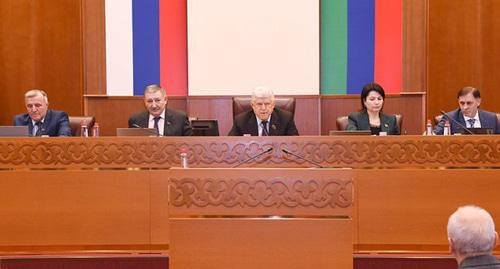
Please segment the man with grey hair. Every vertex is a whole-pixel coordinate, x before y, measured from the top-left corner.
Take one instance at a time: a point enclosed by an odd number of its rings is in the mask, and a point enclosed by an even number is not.
[[[251,103],[252,109],[235,116],[233,122],[233,126],[228,135],[231,136],[240,136],[248,134],[254,136],[284,136],[299,135],[293,119],[293,114],[275,107],[275,98],[273,93],[270,89],[263,87],[258,87],[253,91]]]
[[[25,93],[25,105],[28,113],[16,115],[13,120],[13,125],[18,126],[28,126],[29,134],[32,136],[71,136],[71,130],[67,113],[63,111],[54,110],[48,109],[48,99],[47,95],[43,90],[33,89]]]
[[[192,136],[192,128],[187,116],[184,112],[177,110],[167,108],[168,101],[165,89],[164,89],[158,85],[153,84],[146,87],[144,91],[144,105],[147,110],[134,114],[129,118],[128,123],[129,128],[155,128],[159,136]]]
[[[459,207],[449,218],[447,229],[448,235],[449,247],[450,251],[457,261],[459,268],[496,269],[500,269],[500,262],[491,254],[497,243],[498,237],[492,217],[487,211],[479,207],[470,205]]]

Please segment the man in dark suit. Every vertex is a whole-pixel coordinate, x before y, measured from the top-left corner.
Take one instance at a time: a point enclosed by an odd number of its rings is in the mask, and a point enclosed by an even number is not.
[[[449,218],[447,228],[449,247],[451,253],[457,261],[459,268],[492,269],[500,269],[500,263],[492,253],[498,241],[498,237],[492,216],[485,210],[477,206],[469,205],[458,208]]]
[[[256,89],[253,93],[251,103],[253,109],[235,116],[233,123],[233,126],[228,135],[231,136],[240,136],[248,134],[252,136],[276,136],[299,135],[293,119],[293,113],[275,108],[275,104],[274,95],[272,91],[266,88],[261,87]]]
[[[62,111],[48,109],[48,98],[46,93],[42,90],[35,89],[28,91],[25,95],[25,105],[28,113],[16,115],[13,120],[13,125],[18,126],[28,126],[30,136],[71,136],[71,131],[68,116],[66,112]]]
[[[498,124],[496,113],[494,113],[479,109],[479,106],[481,102],[480,93],[478,89],[469,86],[463,88],[459,91],[457,96],[458,98],[459,109],[457,109],[447,113],[441,119],[434,129],[434,133],[439,135],[443,134],[444,125],[447,120],[450,124],[450,130],[451,134],[463,132],[463,128],[454,122],[456,121],[468,128],[491,128],[495,134],[500,134],[500,124]],[[448,118],[454,119],[454,121]]]
[[[157,85],[150,85],[145,88],[144,95],[144,104],[147,111],[140,112],[133,115],[129,118],[128,123],[129,128],[155,128],[160,136],[192,136],[192,127],[185,113],[181,111],[166,108],[168,102],[166,93],[164,89]]]

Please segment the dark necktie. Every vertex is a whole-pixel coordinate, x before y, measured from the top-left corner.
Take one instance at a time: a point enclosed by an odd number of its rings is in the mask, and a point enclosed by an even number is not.
[[[269,136],[269,133],[267,128],[268,122],[269,121],[265,120],[261,122],[262,128],[262,136]]]
[[[474,127],[475,119],[470,119],[466,120],[469,122],[469,128],[473,128]]]
[[[154,117],[154,128],[156,129],[157,135],[160,135],[158,123],[161,118],[160,116],[156,116],[158,117]]]
[[[34,128],[35,129],[37,129],[34,132],[34,136],[41,136],[42,132],[42,123],[43,122],[39,121],[35,123]]]

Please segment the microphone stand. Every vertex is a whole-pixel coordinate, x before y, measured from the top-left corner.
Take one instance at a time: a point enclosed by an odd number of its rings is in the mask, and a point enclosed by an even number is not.
[[[245,160],[244,161],[237,164],[232,167],[233,168],[239,167],[239,166],[255,159],[263,155],[272,151],[273,149],[272,147],[252,157]]]
[[[451,117],[445,112],[441,110],[440,112],[444,115],[442,116],[444,116],[459,126],[470,134],[474,134],[471,130],[456,120]]]
[[[297,154],[291,152],[285,149],[282,149],[282,153],[283,152],[287,154],[291,155],[297,158],[304,160],[309,163],[313,164],[319,168],[325,168],[322,165],[312,160],[306,158]]]

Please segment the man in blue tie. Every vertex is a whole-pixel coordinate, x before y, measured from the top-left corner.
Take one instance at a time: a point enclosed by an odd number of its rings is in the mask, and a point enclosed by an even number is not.
[[[275,108],[275,98],[273,93],[271,90],[264,87],[258,87],[253,91],[251,102],[252,110],[247,111],[235,116],[232,128],[228,135],[231,136],[241,136],[247,134],[253,136],[276,136],[299,135],[293,119],[293,114],[287,111]]]
[[[500,125],[498,122],[497,115],[494,113],[479,109],[480,104],[481,102],[480,91],[476,88],[468,86],[461,89],[457,95],[459,108],[450,112],[446,113],[446,116],[443,116],[440,121],[436,126],[434,130],[434,134],[443,134],[444,125],[447,120],[450,124],[450,128],[451,134],[463,132],[463,128],[455,122],[458,122],[468,128],[487,128],[492,129],[493,133],[500,134]],[[448,119],[447,117],[454,119],[455,120]]]
[[[34,89],[25,93],[25,105],[28,113],[16,115],[13,120],[13,125],[18,126],[29,126],[29,132],[31,136],[71,136],[71,130],[67,113],[63,111],[54,110],[48,109],[48,99],[47,94],[42,90]]]

